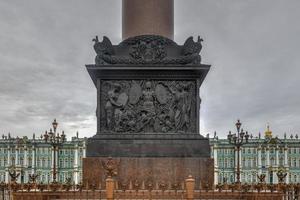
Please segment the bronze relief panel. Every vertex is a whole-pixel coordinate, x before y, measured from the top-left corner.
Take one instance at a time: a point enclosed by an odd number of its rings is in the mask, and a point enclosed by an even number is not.
[[[100,105],[100,129],[102,133],[196,133],[196,122],[197,118],[196,113],[196,101],[197,89],[195,80],[101,80]]]

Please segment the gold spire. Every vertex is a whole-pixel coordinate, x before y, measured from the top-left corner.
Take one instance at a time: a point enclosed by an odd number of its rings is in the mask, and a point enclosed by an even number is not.
[[[272,130],[271,132],[269,124],[268,122],[267,129],[265,132],[265,137],[268,138],[272,138]]]

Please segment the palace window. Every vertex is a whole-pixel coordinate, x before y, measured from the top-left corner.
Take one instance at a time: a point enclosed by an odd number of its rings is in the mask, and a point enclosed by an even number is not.
[[[37,159],[37,165],[36,163],[37,167],[40,167],[40,159]]]
[[[59,167],[62,168],[63,168],[63,160],[61,159],[59,159]]]
[[[32,158],[30,156],[28,159],[28,166],[31,167],[32,163]]]
[[[281,156],[279,159],[279,165],[282,166],[283,164],[283,158]]]
[[[14,165],[15,165],[15,158],[11,158],[11,164]]]
[[[275,160],[273,156],[270,160],[271,164],[270,162],[271,166],[275,165]]]
[[[224,163],[224,167],[227,168],[228,167],[227,164],[228,166],[227,159],[228,158],[223,159],[225,160]]]
[[[65,168],[68,168],[69,167],[68,163],[69,165],[68,160],[66,157],[65,162]]]
[[[298,153],[297,152],[297,148],[294,148],[294,154]]]
[[[256,167],[257,163],[256,162],[256,158],[253,158],[253,167]]]
[[[291,157],[290,159],[289,157],[288,162],[289,167],[292,167]]]
[[[231,158],[230,161],[230,167],[234,167],[233,160],[233,158]]]
[[[20,159],[20,165],[23,166],[24,164],[24,160],[22,156]]]
[[[46,164],[45,159],[42,159],[42,166],[40,167],[44,168],[46,166],[45,162]]]
[[[73,163],[74,163],[73,159],[70,159],[70,167],[73,167]]]
[[[251,167],[251,159],[249,157],[247,160],[247,167]]]
[[[266,164],[265,158],[262,158],[262,166],[265,166]]]
[[[251,148],[248,148],[248,153],[251,154]]]
[[[293,166],[296,167],[297,167],[297,163],[295,158],[293,161]]]
[[[282,154],[283,152],[283,147],[282,149],[281,147],[279,152]]]

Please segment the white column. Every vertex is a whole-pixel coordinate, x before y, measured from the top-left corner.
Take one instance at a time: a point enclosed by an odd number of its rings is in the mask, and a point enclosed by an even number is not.
[[[288,150],[287,146],[285,146],[284,151],[284,166],[287,171],[287,175],[285,179],[287,184],[288,182],[289,184],[289,172],[288,157]]]
[[[24,148],[24,154],[23,165],[25,170],[24,177],[24,182],[25,184],[28,180],[28,154],[27,152],[28,150],[26,145]]]
[[[59,181],[60,171],[59,164],[58,166],[59,161],[58,156],[59,158],[58,153],[59,155],[59,149],[60,148],[56,147],[56,151],[55,151],[54,155],[56,158],[56,164],[55,162],[56,170],[56,180]],[[64,161],[63,164],[64,166]]]
[[[74,167],[73,165],[74,171],[74,179],[73,177],[75,184],[78,184],[79,182],[78,177],[79,179],[78,175],[79,177],[78,166],[78,160],[79,156],[78,155],[78,144],[75,145],[74,154]]]
[[[284,149],[284,165],[286,168],[289,167],[288,164],[288,150],[287,152],[288,148],[286,146]]]
[[[268,168],[269,170],[270,162],[270,156],[269,152],[270,154],[269,147],[268,145],[266,148],[266,172],[267,170],[265,181],[266,179],[266,183],[269,183],[270,179],[270,174]],[[274,176],[273,177],[274,179]]]
[[[275,166],[278,167],[279,165],[279,148],[280,147],[276,146],[275,151],[275,156],[276,160],[275,163],[276,161]]]
[[[258,173],[259,175],[262,174],[262,160],[261,151],[261,147],[260,144],[257,150],[258,154],[257,161],[258,169]]]
[[[19,149],[16,145],[15,150],[15,166],[19,165]]]
[[[53,170],[54,162],[54,149],[55,148],[51,147],[51,170],[50,177],[51,181],[50,179],[49,182],[53,181],[53,172],[54,168]]]
[[[218,149],[216,144],[215,143],[213,147],[213,151],[214,167],[214,184],[217,185],[218,183],[218,178],[219,174],[218,173]]]
[[[9,174],[8,169],[11,164],[11,149],[9,145],[7,148],[7,166],[4,168],[6,168],[5,175],[5,182],[8,183],[9,181]]]
[[[32,148],[32,172],[30,173],[35,174],[35,170],[36,164],[35,166],[36,162],[36,149],[34,145]]]
[[[56,155],[55,153],[56,159],[56,169],[60,169],[58,167],[59,160],[58,159],[59,150],[57,146],[56,151]]]
[[[234,182],[238,181],[237,180],[237,174],[236,176],[237,172],[238,158],[238,152],[236,147],[234,147],[234,157],[235,155],[234,163],[235,167],[234,165]],[[240,173],[240,177],[241,179],[241,175]],[[241,166],[240,167],[241,169]]]

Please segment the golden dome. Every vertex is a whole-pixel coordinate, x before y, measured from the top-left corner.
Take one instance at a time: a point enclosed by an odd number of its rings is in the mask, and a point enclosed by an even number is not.
[[[267,130],[265,132],[265,137],[268,138],[272,138],[272,131],[270,130],[269,123],[267,126]]]

